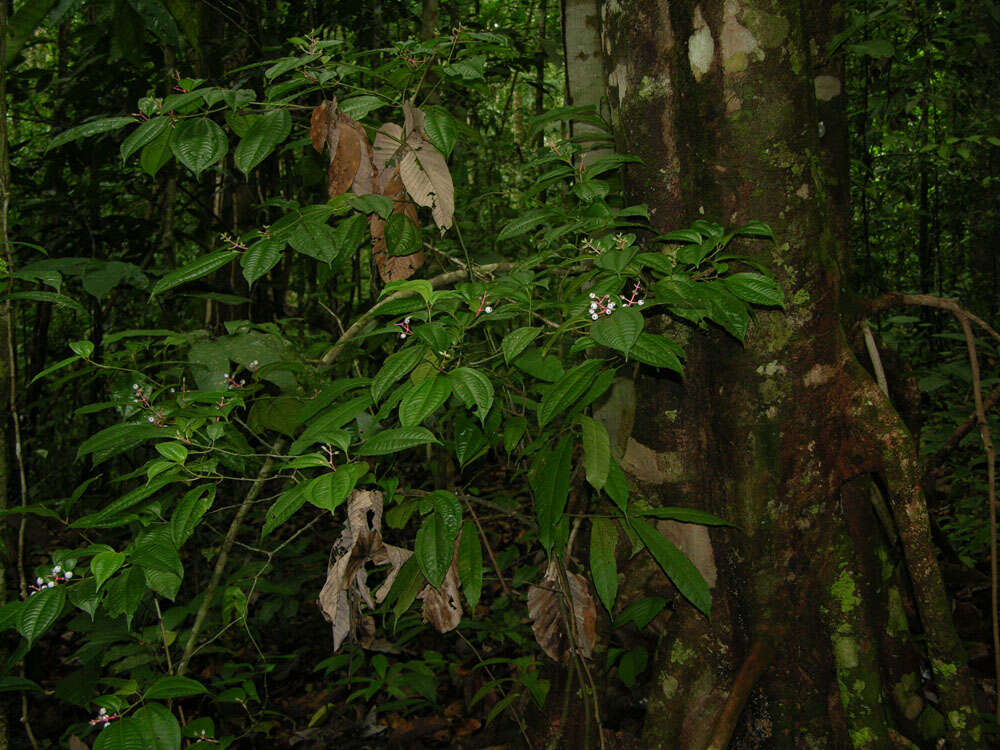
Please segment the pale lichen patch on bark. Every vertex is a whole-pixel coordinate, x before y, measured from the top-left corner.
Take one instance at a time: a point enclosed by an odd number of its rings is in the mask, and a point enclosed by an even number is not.
[[[828,75],[821,75],[814,78],[815,95],[818,100],[823,101],[829,101],[841,93],[842,88],[840,80],[837,77]]]
[[[700,82],[702,77],[710,70],[714,59],[715,49],[715,43],[710,29],[704,18],[700,4],[694,10],[693,32],[688,39],[688,58],[695,80]]]
[[[742,4],[737,0],[726,0],[724,8],[724,15],[721,36],[721,49],[723,66],[727,73],[741,72],[746,69],[751,61],[762,61],[765,55],[757,40],[748,28],[740,23],[739,16],[742,10]]]

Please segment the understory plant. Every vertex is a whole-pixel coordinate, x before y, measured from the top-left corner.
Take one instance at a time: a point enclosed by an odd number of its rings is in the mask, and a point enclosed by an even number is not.
[[[511,52],[499,36],[458,30],[451,37],[397,45],[375,58],[316,35],[292,40],[292,54],[248,68],[235,86],[177,77],[175,94],[140,100],[138,115],[87,122],[54,139],[51,147],[128,127],[121,156],[152,177],[173,160],[204,188],[223,173],[259,186],[262,169],[307,186],[296,194],[260,196],[253,227],[237,226],[149,285],[139,269],[87,267],[71,259],[37,260],[15,271],[17,283],[49,284],[49,300],[74,305],[61,286],[66,278],[101,272],[111,286],[146,286],[151,302],[169,309],[192,284],[224,281],[230,288],[201,294],[204,303],[240,311],[212,329],[129,329],[82,339],[41,377],[91,377],[100,399],[85,409],[105,425],[77,448],[94,473],[71,497],[37,502],[21,510],[63,521],[68,547],[52,550],[25,597],[0,608],[1,625],[21,638],[6,662],[6,687],[37,691],[40,685],[17,675],[17,664],[62,637],[56,699],[91,711],[90,720],[67,722],[66,735],[98,732],[94,748],[227,746],[243,735],[276,731],[267,691],[301,656],[295,623],[321,623],[332,656],[306,664],[339,700],[364,706],[367,726],[392,709],[406,714],[438,705],[440,688],[462,669],[458,658],[419,645],[430,627],[466,644],[480,678],[469,704],[489,701],[488,719],[546,701],[543,660],[578,661],[592,695],[591,659],[605,648],[604,667],[631,687],[646,664],[644,647],[597,644],[598,617],[643,628],[669,603],[661,596],[618,603],[618,560],[650,554],[682,597],[709,616],[711,596],[702,573],[661,530],[659,521],[720,525],[728,522],[694,509],[654,506],[634,496],[621,463],[626,438],[599,411],[621,376],[645,367],[683,378],[684,340],[691,328],[717,326],[742,341],[757,307],[782,307],[785,298],[768,274],[740,252],[740,244],[774,239],[763,222],[728,229],[705,219],[664,235],[650,229],[646,208],[625,203],[619,171],[633,158],[609,150],[608,141],[562,137],[569,121],[602,122],[581,107],[555,110],[529,123],[530,139],[543,132],[545,148],[521,168],[536,177],[511,196],[513,217],[494,238],[465,242],[478,220],[473,173],[463,170],[461,155],[481,141],[462,113],[462,102],[483,92],[485,66]],[[297,314],[295,299],[283,299],[291,314],[262,322],[252,316],[253,306],[281,274],[306,274],[328,318],[322,327]],[[329,700],[313,710],[313,724],[320,727],[335,706]]]

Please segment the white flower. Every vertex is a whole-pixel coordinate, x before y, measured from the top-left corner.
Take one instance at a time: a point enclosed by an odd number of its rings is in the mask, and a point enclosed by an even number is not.
[[[613,310],[615,308],[616,304],[617,303],[611,302],[609,302],[607,307],[608,307],[609,310]]]
[[[138,384],[132,384],[132,389],[134,390],[138,390],[139,387]]]
[[[594,320],[598,320],[599,316],[596,312],[591,314],[591,318]]]
[[[154,421],[154,417],[151,416],[147,418],[147,420],[149,423],[153,423]]]
[[[52,569],[52,573],[54,574],[58,574],[62,571],[62,567],[59,565],[55,565]]]
[[[56,586],[56,585],[55,581],[50,581],[45,585],[49,588],[52,588]]]
[[[484,312],[488,314],[492,313],[493,309],[492,306],[488,306],[488,305],[484,308]]]
[[[36,584],[37,586],[41,586],[45,583],[44,582],[43,578],[39,577],[37,578],[36,579]]]
[[[592,299],[596,299],[596,295],[593,291],[589,294],[589,298]]]
[[[405,333],[400,333],[399,336],[400,339],[405,339],[407,336],[407,334]]]
[[[64,576],[66,580],[70,580],[73,576],[73,572],[71,571],[66,571],[64,575]]]

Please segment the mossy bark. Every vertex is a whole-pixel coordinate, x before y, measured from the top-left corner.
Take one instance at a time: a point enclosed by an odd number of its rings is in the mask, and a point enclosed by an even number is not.
[[[840,4],[783,0],[605,0],[603,23],[610,99],[622,150],[644,159],[626,175],[631,199],[648,204],[657,230],[676,229],[704,217],[734,228],[756,218],[771,224],[777,239],[773,245],[749,241],[734,249],[766,263],[786,292],[786,310],[759,312],[744,345],[712,329],[691,334],[683,381],[644,368],[639,375],[632,441],[657,457],[662,476],[632,472],[632,479],[646,496],[701,508],[735,521],[739,529],[711,529],[711,541],[717,572],[711,621],[681,603],[666,627],[654,671],[643,743],[648,747],[701,748],[753,640],[765,635],[776,644],[776,658],[747,705],[737,736],[740,747],[882,747],[892,727],[905,727],[897,701],[883,699],[882,676],[901,677],[888,667],[909,638],[876,639],[878,600],[889,592],[878,566],[863,559],[875,546],[886,546],[865,495],[846,487],[853,479],[877,476],[886,485],[928,650],[955,748],[981,744],[973,719],[970,683],[930,542],[913,445],[898,416],[855,360],[842,332],[839,286],[847,271],[846,117],[841,62],[825,53],[842,20]]]

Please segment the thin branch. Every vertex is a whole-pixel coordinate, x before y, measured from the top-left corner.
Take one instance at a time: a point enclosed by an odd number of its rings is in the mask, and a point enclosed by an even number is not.
[[[468,497],[465,497],[466,503],[476,525],[493,567],[497,575],[504,594],[513,600],[513,592],[509,587],[502,573],[495,556],[494,552],[477,515]]]
[[[889,395],[887,381],[884,369],[877,348],[875,340],[867,321],[862,321],[862,327],[866,348],[872,363],[876,377],[876,381],[880,389],[887,396]]]
[[[216,590],[223,576],[229,553],[234,544],[241,525],[250,507],[260,492],[274,465],[274,458],[268,457],[258,473],[255,483],[248,491],[231,523],[218,555],[213,573],[198,612],[175,675],[182,676],[187,669],[190,659],[194,652],[198,636],[202,630]],[[271,453],[277,453],[282,450],[285,438],[279,438],[271,448]]]
[[[336,360],[347,343],[361,332],[378,310],[391,302],[418,294],[417,290],[408,289],[395,292],[377,303],[364,313],[342,334],[338,340],[321,358],[322,366],[329,366]],[[469,271],[462,269],[441,274],[429,280],[433,289],[443,288],[463,280],[469,277]],[[473,271],[484,274],[502,272],[512,269],[514,264],[506,262],[477,266]]]
[[[930,459],[931,466],[939,466],[950,452],[956,449],[964,437],[970,433],[977,424],[978,414],[974,411],[967,419],[957,427],[948,439]],[[983,410],[988,413],[1000,402],[1000,386],[997,386],[983,402]]]

